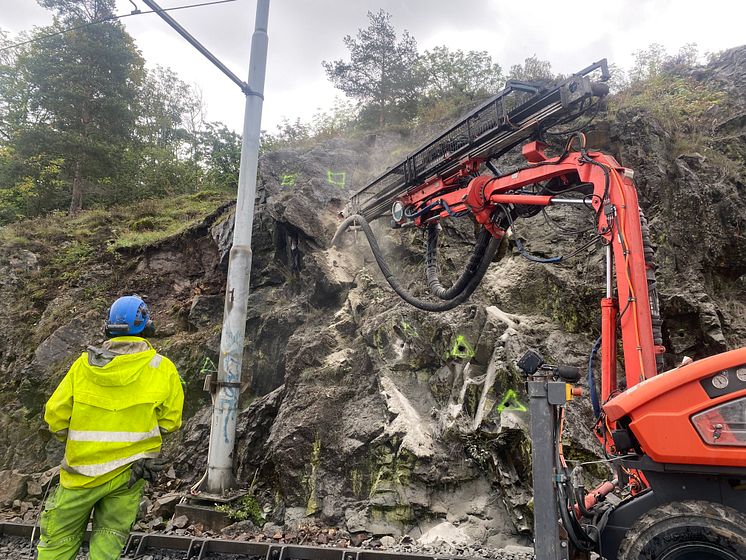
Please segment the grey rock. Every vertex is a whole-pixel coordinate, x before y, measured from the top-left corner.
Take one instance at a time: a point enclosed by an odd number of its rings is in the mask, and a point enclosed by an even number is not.
[[[13,502],[14,509],[20,507],[20,500],[26,496],[27,490],[27,483],[30,477],[15,470],[2,470],[0,473],[0,502],[4,502],[8,501]]]
[[[242,534],[254,533],[257,529],[253,522],[249,520],[244,520],[232,524],[226,527],[221,530],[221,535],[230,538],[234,538]]]
[[[182,529],[186,527],[189,523],[188,517],[185,515],[180,515],[175,517],[171,520],[169,524],[173,527],[178,529]]]
[[[93,312],[59,327],[46,339],[38,346],[34,353],[33,365],[37,370],[49,369],[63,360],[76,356],[85,350],[86,346],[91,342],[92,329],[91,325],[97,323],[97,314]]]
[[[182,494],[166,494],[155,499],[150,509],[150,514],[160,516],[167,518],[170,517],[174,514],[176,505],[182,500]]]
[[[380,537],[380,541],[382,548],[387,549],[393,547],[396,543],[398,541],[391,536],[387,535]]]
[[[27,490],[26,494],[30,497],[41,497],[43,493],[43,489],[41,484],[37,480],[29,479],[27,483]]]
[[[223,318],[223,310],[225,299],[223,295],[199,295],[194,297],[189,313],[189,322],[193,327],[198,328],[220,323]]]

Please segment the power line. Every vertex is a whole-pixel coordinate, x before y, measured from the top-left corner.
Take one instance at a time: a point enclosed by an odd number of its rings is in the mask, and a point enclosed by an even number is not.
[[[32,39],[4,47],[0,48],[0,52],[12,49],[49,38],[85,28],[102,23],[123,19],[132,16],[157,13],[157,10],[141,11],[137,9],[128,14],[113,15],[77,26],[69,28],[53,33],[36,37]],[[165,12],[228,3],[238,1],[236,0],[215,0],[196,4],[178,6],[169,8],[159,10]]]

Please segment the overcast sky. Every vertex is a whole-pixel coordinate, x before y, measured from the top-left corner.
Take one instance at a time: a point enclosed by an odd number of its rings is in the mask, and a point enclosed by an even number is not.
[[[396,30],[407,30],[416,38],[420,51],[442,44],[454,49],[486,51],[505,69],[532,55],[551,62],[555,72],[572,73],[603,57],[625,68],[633,64],[633,53],[656,41],[673,52],[686,43],[695,42],[702,52],[718,51],[746,43],[746,3],[742,0],[637,0],[585,2],[559,2],[555,0],[428,0],[271,0],[269,27],[269,53],[262,128],[273,132],[282,118],[309,120],[318,109],[328,109],[340,93],[329,84],[320,62],[348,57],[341,39],[367,25],[366,11],[383,9],[391,13]],[[153,13],[122,19],[151,68],[158,64],[169,67],[202,91],[209,120],[219,120],[240,132],[243,116],[243,95],[234,85]],[[245,81],[248,65],[250,42],[257,0],[237,0],[231,3],[171,12],[173,16]],[[14,33],[51,22],[51,15],[33,0],[0,0],[0,28]],[[162,8],[198,3],[205,0],[158,0]],[[134,9],[129,0],[117,0],[117,14],[129,13]],[[143,11],[148,9],[140,0],[131,0]]]

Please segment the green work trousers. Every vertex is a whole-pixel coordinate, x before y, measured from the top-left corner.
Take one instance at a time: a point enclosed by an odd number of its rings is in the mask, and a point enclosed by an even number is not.
[[[82,543],[88,521],[93,510],[92,531],[89,544],[89,560],[115,560],[119,558],[123,549],[132,526],[136,519],[145,481],[139,480],[129,489],[127,485],[130,475],[130,468],[110,481],[94,488],[70,489],[58,485],[46,502],[40,523],[41,533],[37,560],[74,560]]]

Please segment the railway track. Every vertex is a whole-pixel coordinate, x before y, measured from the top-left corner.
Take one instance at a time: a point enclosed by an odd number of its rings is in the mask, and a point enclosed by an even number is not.
[[[123,560],[386,560],[465,560],[473,557],[433,554],[421,554],[353,548],[338,548],[207,538],[158,534],[154,533],[131,533],[121,558]],[[32,534],[38,535],[38,528],[32,525],[8,522],[0,522],[0,550],[4,560],[24,560],[33,558],[33,551],[30,545]],[[529,556],[507,553],[501,557],[507,560],[527,560]],[[87,558],[85,554],[78,558]],[[86,542],[89,536],[87,532]]]

